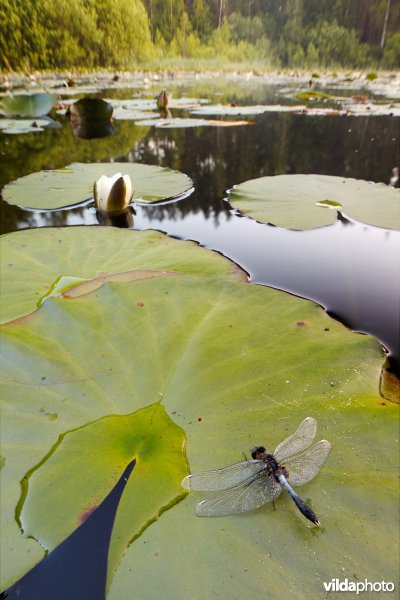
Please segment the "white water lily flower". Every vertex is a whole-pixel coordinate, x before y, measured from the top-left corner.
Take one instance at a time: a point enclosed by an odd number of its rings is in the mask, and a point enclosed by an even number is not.
[[[110,212],[115,212],[124,210],[130,203],[132,199],[134,191],[132,185],[129,175],[122,176],[120,172],[110,177],[103,175],[95,182],[93,190],[96,207],[100,210]]]

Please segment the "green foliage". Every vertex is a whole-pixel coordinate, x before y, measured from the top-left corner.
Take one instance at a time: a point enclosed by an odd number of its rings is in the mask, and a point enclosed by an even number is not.
[[[136,61],[151,57],[153,51],[146,12],[139,0],[57,0],[33,0],[28,3],[22,1],[4,0],[0,9],[0,68],[7,70],[29,70],[39,68],[89,67],[98,66],[106,67],[129,66],[133,67]]]
[[[382,61],[384,67],[391,68],[400,68],[400,31],[388,35],[386,45],[384,49]]]
[[[126,68],[131,69],[147,61],[179,58],[184,60],[203,59],[211,61],[262,62],[267,65],[301,68],[340,66],[397,68],[400,64],[400,4],[383,0],[349,2],[345,0],[254,0],[250,2],[209,0],[90,0],[3,0],[0,7],[0,70],[13,70],[52,69],[78,67]]]
[[[238,13],[233,13],[228,20],[230,32],[230,38],[234,43],[238,43],[243,40],[251,42],[264,36],[264,28],[262,20],[260,16],[252,17],[245,17]]]
[[[337,21],[322,21],[310,30],[308,32],[306,36],[308,47],[314,47],[318,53],[319,64],[324,67],[329,67],[333,65],[356,67],[366,63],[368,54],[364,45],[359,44],[355,30],[349,30],[337,23]]]

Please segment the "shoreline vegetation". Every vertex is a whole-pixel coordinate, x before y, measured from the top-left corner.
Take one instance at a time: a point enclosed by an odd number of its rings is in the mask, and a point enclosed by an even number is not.
[[[29,74],[39,71],[73,70],[79,72],[93,69],[134,71],[139,70],[248,70],[259,71],[289,69],[302,70],[325,69],[398,69],[400,65],[400,3],[390,0],[326,0],[322,2],[315,0],[184,0],[33,0],[3,0],[0,9],[0,72]]]
[[[289,85],[298,85],[300,89],[315,90],[328,88],[337,89],[361,90],[368,95],[379,96],[396,103],[400,100],[400,70],[395,71],[379,69],[375,71],[361,70],[333,70],[269,69],[253,68],[249,65],[219,64],[204,65],[204,68],[193,68],[192,63],[180,65],[178,69],[175,62],[163,65],[154,65],[154,70],[149,67],[130,71],[109,70],[103,69],[45,70],[32,73],[0,73],[0,95],[6,95],[12,92],[40,92],[77,94],[82,88],[89,93],[102,89],[120,89],[135,88],[144,92],[163,87],[175,88],[190,82],[192,86],[197,81],[209,81],[211,87],[222,76],[233,84],[246,82],[249,86],[263,84],[282,86]]]

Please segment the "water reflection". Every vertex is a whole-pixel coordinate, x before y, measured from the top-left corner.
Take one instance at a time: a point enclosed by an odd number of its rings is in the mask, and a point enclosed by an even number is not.
[[[132,207],[129,207],[124,210],[118,213],[112,213],[99,210],[96,210],[96,216],[97,222],[101,225],[118,227],[119,228],[134,228],[134,216],[136,213]]]

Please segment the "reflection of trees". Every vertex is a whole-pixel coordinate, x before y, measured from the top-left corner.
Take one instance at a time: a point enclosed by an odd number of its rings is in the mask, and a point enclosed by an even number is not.
[[[316,173],[343,176],[380,182],[389,183],[392,168],[399,162],[398,143],[398,132],[400,119],[388,116],[374,117],[337,116],[333,117],[316,117],[300,115],[292,115],[293,123],[291,127],[290,148],[288,152],[288,163],[293,173]]]
[[[229,128],[215,128],[211,127],[161,130],[150,131],[146,138],[139,142],[132,154],[132,160],[174,168],[186,173],[192,178],[195,184],[195,194],[178,203],[152,206],[147,209],[149,216],[159,219],[164,216],[175,220],[190,213],[202,212],[207,219],[225,209],[221,200],[226,194],[226,190],[245,180],[262,176],[286,173],[316,173],[352,177],[388,183],[392,167],[398,159],[396,147],[398,120],[390,117],[343,117],[339,116],[313,117],[288,113],[268,113],[255,118],[254,125]]]

